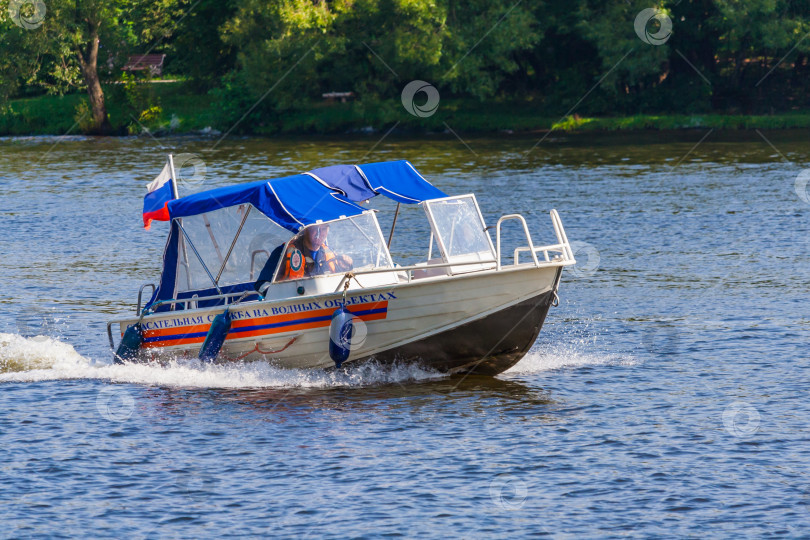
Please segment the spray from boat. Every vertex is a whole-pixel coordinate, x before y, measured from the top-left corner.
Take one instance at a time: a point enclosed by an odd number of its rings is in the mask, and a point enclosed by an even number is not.
[[[32,382],[58,380],[87,379],[105,380],[112,382],[188,388],[322,388],[357,387],[425,381],[447,377],[446,375],[412,364],[381,365],[372,362],[364,365],[348,367],[340,370],[311,370],[283,369],[263,361],[241,363],[213,364],[192,360],[174,360],[163,363],[139,364],[110,364],[108,358],[101,361],[82,356],[69,344],[57,339],[40,337],[28,338],[19,335],[0,333],[0,382]]]
[[[297,388],[306,389],[377,386],[388,384],[410,384],[448,378],[448,375],[412,363],[385,365],[372,362],[354,366],[348,365],[340,370],[317,370],[280,368],[266,361],[220,364],[203,363],[197,360],[176,360],[165,363],[113,365],[104,354],[102,360],[80,355],[71,344],[56,338],[40,336],[32,337],[0,333],[0,383],[88,379],[114,382],[185,388]],[[524,376],[559,369],[575,369],[586,366],[635,364],[635,360],[625,355],[608,355],[596,352],[575,342],[560,342],[549,346],[536,346],[516,366],[504,373],[502,377]]]

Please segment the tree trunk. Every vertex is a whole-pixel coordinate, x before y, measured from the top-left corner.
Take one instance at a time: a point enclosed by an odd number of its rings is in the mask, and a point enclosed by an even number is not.
[[[97,63],[99,44],[98,27],[91,25],[89,34],[90,38],[83,48],[79,50],[77,54],[82,73],[87,89],[93,121],[91,131],[98,134],[107,134],[111,129],[107,114],[104,95],[97,72]]]

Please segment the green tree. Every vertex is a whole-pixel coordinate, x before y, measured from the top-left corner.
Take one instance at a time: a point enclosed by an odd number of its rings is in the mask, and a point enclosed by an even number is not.
[[[458,95],[475,97],[482,100],[500,94],[514,77],[525,77],[528,66],[525,61],[525,54],[533,50],[543,37],[543,28],[532,8],[542,4],[508,1],[475,0],[461,3],[456,0],[447,0],[446,9],[448,14],[446,30],[443,34],[441,53],[442,58],[440,80]]]
[[[306,100],[317,99],[323,91],[355,91],[363,100],[398,95],[404,83],[414,79],[428,80],[454,94],[484,98],[496,95],[514,74],[525,68],[519,63],[519,55],[531,50],[541,37],[540,28],[530,9],[510,1],[477,1],[458,6],[456,0],[336,0],[332,2],[301,0],[282,0],[270,4],[259,0],[248,0],[239,4],[232,19],[222,27],[224,41],[237,49],[238,74],[233,87],[236,94],[256,99],[269,89],[273,89],[256,113],[266,115]]]
[[[129,51],[139,45],[159,42],[170,32],[173,17],[180,17],[179,8],[186,0],[52,0],[46,3],[40,26],[29,28],[2,23],[9,30],[3,38],[9,42],[9,59],[3,76],[7,90],[19,85],[20,77],[29,85],[36,84],[48,89],[49,85],[58,91],[77,82],[76,71],[80,73],[81,84],[86,90],[90,106],[91,121],[88,125],[91,132],[106,133],[110,128],[99,70],[110,65],[120,67]]]
[[[792,63],[784,56],[789,53],[804,54],[810,53],[810,39],[805,39],[810,30],[810,4],[806,1],[774,0],[712,0],[716,10],[709,23],[717,35],[716,58],[722,77],[718,91],[725,107],[740,107],[749,112],[754,105],[755,92],[762,78],[779,63],[786,68]],[[778,99],[781,92],[777,91],[772,93]],[[806,81],[802,81],[801,86],[806,86]],[[774,79],[778,81],[778,74]]]
[[[644,42],[638,35],[635,27],[637,18],[642,11],[649,8],[656,8],[666,17],[671,17],[671,12],[661,5],[651,6],[648,0],[634,0],[626,2],[618,2],[606,0],[589,0],[582,3],[579,11],[580,17],[578,28],[582,35],[593,44],[601,61],[600,69],[594,75],[593,85],[599,83],[600,87],[611,95],[614,101],[620,102],[628,100],[638,102],[639,97],[658,86],[667,70],[667,63],[671,53],[668,40],[653,44]],[[647,28],[651,34],[656,34],[659,29],[652,20]],[[672,33],[678,32],[676,27]]]
[[[316,86],[318,61],[341,44],[338,40],[331,39],[328,34],[341,7],[340,2],[334,2],[331,7],[325,2],[312,2],[308,0],[282,0],[270,3],[259,0],[248,0],[241,3],[234,17],[223,26],[222,33],[225,43],[238,48],[237,58],[240,69],[238,87],[252,100],[272,88],[272,93],[266,103],[288,104],[313,95],[318,90]],[[294,74],[288,75],[294,68]]]
[[[234,0],[196,0],[192,9],[186,10],[185,15],[178,23],[171,39],[167,40],[167,52],[172,53],[166,60],[172,71],[188,75],[194,87],[198,90],[207,90],[218,85],[223,77],[233,70],[236,60],[236,50],[234,46],[223,41],[220,28],[234,16],[238,2]]]

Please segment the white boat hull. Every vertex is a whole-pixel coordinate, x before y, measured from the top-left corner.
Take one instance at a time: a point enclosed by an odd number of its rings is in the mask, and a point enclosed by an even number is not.
[[[346,305],[362,322],[356,320],[349,363],[372,359],[383,362],[401,361],[416,362],[441,371],[495,374],[509,368],[522,358],[535,341],[558,287],[563,264],[525,264],[497,270],[482,271],[461,275],[420,279],[405,283],[348,291]],[[219,356],[221,361],[246,361],[265,360],[286,368],[328,368],[334,365],[328,353],[330,317],[343,301],[341,292],[276,301],[252,301],[230,307],[233,323]],[[145,361],[171,357],[196,358],[212,319],[225,308],[221,307],[157,313],[145,317],[142,322],[145,340],[140,359]],[[121,332],[138,320],[121,321]]]

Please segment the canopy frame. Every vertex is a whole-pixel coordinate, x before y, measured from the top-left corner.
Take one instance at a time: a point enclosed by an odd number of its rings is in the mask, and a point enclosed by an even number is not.
[[[167,203],[172,226],[164,253],[160,284],[147,305],[176,296],[181,263],[186,265],[186,276],[190,275],[190,258],[186,249],[190,246],[215,288],[220,291],[219,283],[240,235],[245,216],[224,258],[216,245],[221,262],[215,276],[205,263],[183,225],[183,218],[206,214],[217,210],[245,204],[257,210],[278,226],[296,234],[308,226],[321,222],[329,222],[362,214],[369,210],[356,204],[378,195],[384,195],[399,203],[413,204],[447,196],[443,192],[431,184],[407,160],[327,167],[302,174],[214,189],[175,199]],[[388,251],[395,227],[395,219],[386,246]],[[172,309],[167,305],[161,305],[157,310]]]
[[[244,226],[253,207],[252,205],[248,204],[247,209],[244,216],[241,221],[237,231],[232,242],[231,243],[216,277],[216,283],[218,283],[226,266],[232,252],[238,240],[242,230]]]
[[[185,239],[184,246],[186,242],[192,249],[206,273],[211,280],[213,285],[221,295],[222,293],[216,279],[215,279],[199,253],[194,245],[185,229],[182,225],[179,218],[174,220],[177,224]],[[174,286],[175,292],[177,287],[176,284],[176,276]]]

